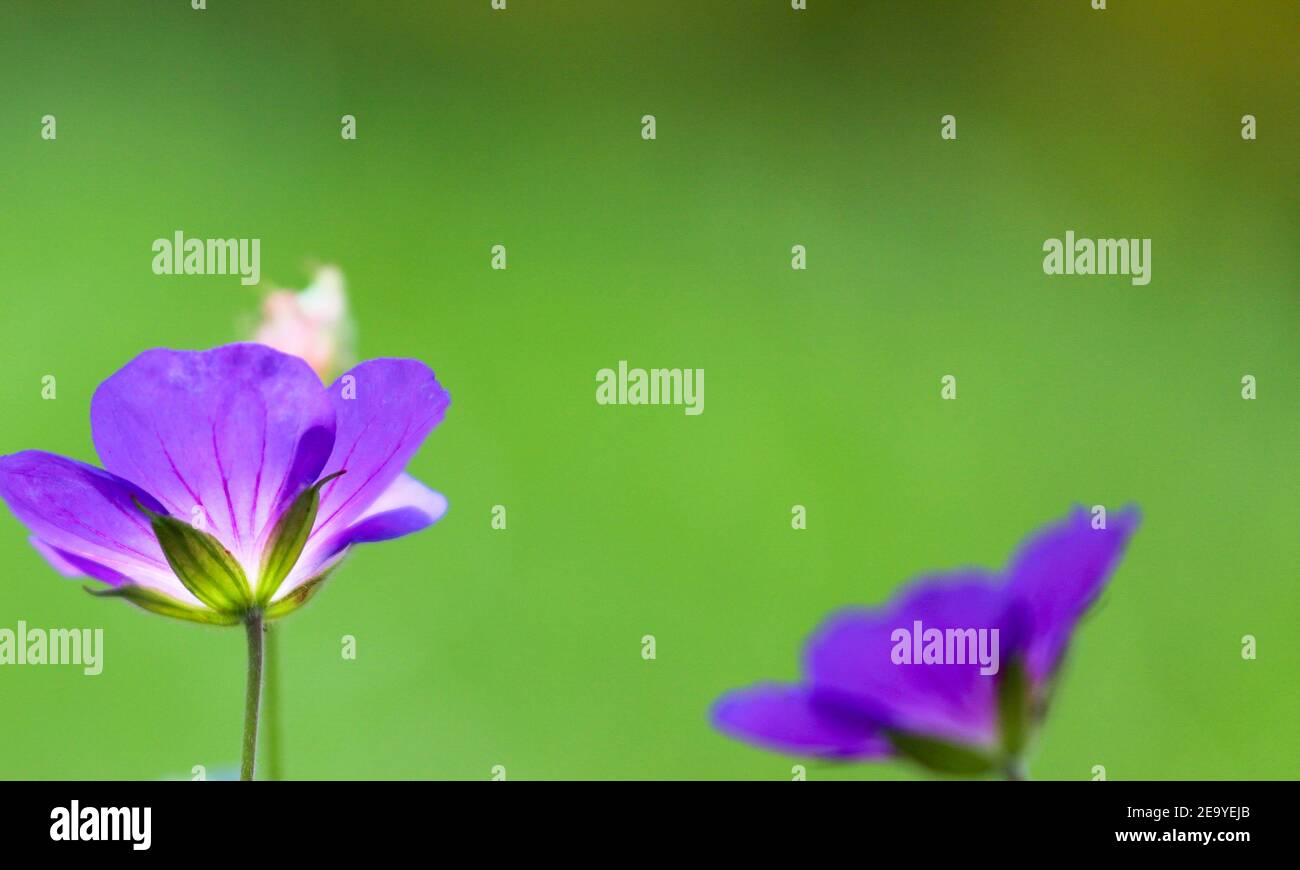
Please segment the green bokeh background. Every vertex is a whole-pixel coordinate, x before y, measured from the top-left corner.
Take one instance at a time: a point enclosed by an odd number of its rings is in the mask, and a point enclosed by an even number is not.
[[[880,601],[923,570],[1003,563],[1025,533],[1078,503],[1141,506],[1146,519],[1098,609],[1079,632],[1055,707],[1030,764],[1034,777],[1088,779],[1097,763],[1113,778],[1300,778],[1299,347],[1296,4],[1289,2],[1055,2],[811,2],[798,13],[785,0],[562,2],[353,2],[108,2],[0,5],[0,245],[0,453],[40,447],[94,462],[87,413],[96,384],[146,347],[205,348],[235,339],[260,296],[231,277],[155,277],[150,242],[172,235],[261,238],[264,283],[303,287],[312,261],[338,262],[348,277],[363,356],[415,356],[432,364],[454,402],[411,470],[450,497],[449,516],[419,536],[357,550],[314,603],[282,623],[284,768],[288,777],[485,778],[500,763],[512,778],[790,778],[792,761],[716,735],[706,711],[719,692],[758,680],[795,678],[800,643],[830,609]],[[0,515],[0,626],[103,627],[106,670],[92,679],[73,667],[0,667],[0,777],[160,778],[237,764],[244,671],[243,633],[174,622],[89,596],[48,570],[8,511]],[[1153,282],[1043,275],[1041,243],[1071,228],[1080,235],[1153,238]],[[706,369],[706,411],[596,405],[594,373],[618,362]],[[905,765],[813,766],[810,779],[917,776]],[[509,270],[489,270],[489,247],[508,246]],[[807,245],[809,270],[790,270],[790,245]],[[939,117],[957,115],[959,140],[940,140]],[[943,374],[958,377],[959,400],[939,400]],[[339,138],[342,114],[358,117],[358,140]],[[1258,141],[1240,139],[1244,113],[1258,116]],[[491,505],[507,506],[508,530],[490,529]],[[791,505],[807,505],[808,529],[790,529]],[[641,140],[644,113],[658,116],[658,141]],[[57,115],[57,141],[39,138],[45,113]],[[1258,378],[1258,400],[1241,400],[1242,375]],[[1258,660],[1242,661],[1242,635],[1258,638]],[[58,400],[40,399],[44,374],[57,376]],[[341,636],[356,636],[357,660],[340,657]],[[657,661],[641,659],[644,634],[657,638]]]

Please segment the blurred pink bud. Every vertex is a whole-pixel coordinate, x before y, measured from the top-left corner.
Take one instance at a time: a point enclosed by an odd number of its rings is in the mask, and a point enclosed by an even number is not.
[[[301,292],[283,289],[272,291],[263,301],[261,321],[254,334],[254,341],[303,358],[325,382],[352,364],[355,327],[349,315],[342,271],[336,266],[323,266],[317,270],[310,286]]]

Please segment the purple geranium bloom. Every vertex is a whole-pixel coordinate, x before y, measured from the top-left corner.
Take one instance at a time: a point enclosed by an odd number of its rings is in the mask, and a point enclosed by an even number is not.
[[[1045,710],[1054,678],[1077,622],[1100,593],[1140,520],[1137,510],[1129,507],[1098,524],[1080,507],[1066,518],[1036,533],[1023,544],[1002,577],[974,569],[921,578],[904,589],[892,602],[876,609],[849,609],[833,615],[812,635],[803,657],[803,680],[795,685],[764,684],[728,693],[712,708],[715,727],[732,736],[767,748],[794,754],[856,760],[905,755],[939,771],[976,774],[999,766],[1017,769],[1027,735]]]
[[[426,364],[410,359],[376,359],[359,364],[326,388],[304,360],[255,344],[234,344],[200,352],[153,349],[141,354],[99,386],[91,402],[91,432],[103,469],[39,450],[0,456],[0,496],[32,533],[32,543],[58,571],[68,576],[88,576],[109,586],[102,594],[122,596],[148,610],[194,621],[232,625],[254,616],[275,619],[301,606],[354,544],[394,538],[428,527],[445,513],[447,500],[403,472],[406,465],[445,412],[450,399]]]

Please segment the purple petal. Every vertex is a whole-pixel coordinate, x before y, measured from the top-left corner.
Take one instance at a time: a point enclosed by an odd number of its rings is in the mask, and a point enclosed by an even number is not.
[[[713,707],[712,720],[715,727],[728,735],[765,748],[797,755],[860,759],[890,755],[890,746],[868,722],[841,714],[833,709],[824,709],[815,704],[810,693],[801,687],[775,684],[763,684],[725,694]]]
[[[333,444],[334,414],[317,377],[303,360],[257,344],[234,344],[200,352],[153,349],[137,357],[99,386],[92,401],[91,416],[95,445],[106,468],[149,489],[173,516],[189,521],[201,506],[208,530],[217,536],[249,571],[257,567],[259,542],[286,503],[317,478]]]
[[[88,573],[75,557],[48,544],[35,536],[29,536],[29,543],[45,558],[52,568],[65,577],[74,578],[89,576]],[[104,580],[110,585],[116,586],[124,582],[121,575],[116,572],[110,572],[111,579]]]
[[[130,578],[102,564],[70,552],[59,549],[32,535],[28,541],[47,561],[57,572],[68,578],[91,577],[114,587],[131,582]]]
[[[133,503],[133,497],[155,512],[162,509],[153,497],[139,487],[108,472],[68,458],[39,451],[28,451],[0,458],[0,495],[14,514],[33,534],[33,544],[59,572],[69,576],[87,575],[116,586],[129,580],[188,602],[195,601],[170,570],[146,518]]]
[[[1056,668],[1079,619],[1100,593],[1141,519],[1137,508],[1129,507],[1109,515],[1106,529],[1092,529],[1091,514],[1077,506],[1066,519],[1042,529],[1024,543],[1009,567],[1009,590],[1025,604],[1032,629],[1026,652],[1026,661],[1031,676],[1037,680],[1046,679]]]
[[[304,551],[294,569],[277,592],[276,600],[282,598],[299,585],[317,576],[345,550],[354,544],[392,539],[421,530],[436,522],[445,514],[448,505],[445,497],[427,487],[404,472],[349,526],[311,544]]]
[[[403,472],[384,491],[351,525],[331,538],[333,551],[350,544],[386,540],[402,536],[421,530],[438,521],[445,513],[448,506],[446,498]]]
[[[924,579],[908,587],[896,602],[875,610],[845,610],[830,618],[812,637],[805,652],[805,669],[818,701],[841,706],[883,727],[984,746],[993,744],[997,733],[996,674],[980,674],[981,664],[895,664],[892,654],[896,645],[893,633],[900,628],[915,633],[915,621],[921,621],[922,633],[930,629],[985,629],[987,643],[992,644],[992,630],[997,628],[999,669],[1016,651],[1022,631],[1005,591],[991,576],[974,570]]]
[[[376,359],[359,364],[344,375],[327,390],[337,418],[337,436],[332,453],[323,470],[327,473],[343,470],[347,473],[323,486],[317,520],[308,545],[318,551],[328,548],[327,542],[360,519],[377,499],[393,484],[430,431],[441,421],[450,399],[429,368],[419,361],[406,359]]]

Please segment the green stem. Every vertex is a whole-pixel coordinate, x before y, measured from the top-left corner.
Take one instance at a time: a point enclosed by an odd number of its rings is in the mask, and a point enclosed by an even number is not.
[[[278,649],[280,644],[279,637],[282,630],[280,626],[267,623],[265,630],[265,647],[264,658],[265,676],[263,728],[265,734],[263,759],[266,778],[270,780],[279,780],[281,776],[281,714],[279,702],[280,665],[281,661]]]
[[[1012,758],[1008,759],[1004,767],[1004,776],[1009,781],[1028,781],[1029,777],[1028,773],[1027,766],[1022,758]]]
[[[264,636],[262,615],[260,611],[254,611],[246,620],[248,648],[248,664],[241,769],[241,781],[252,781],[255,773],[255,762],[259,713],[263,683],[263,656]]]

